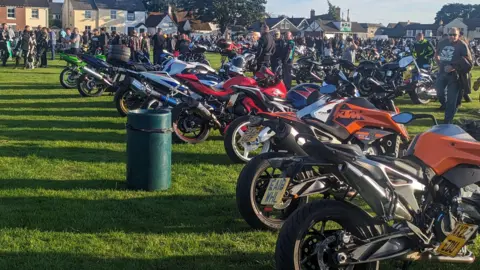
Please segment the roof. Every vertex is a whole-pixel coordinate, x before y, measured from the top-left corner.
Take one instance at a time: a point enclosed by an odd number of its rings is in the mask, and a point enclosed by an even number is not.
[[[168,14],[150,14],[147,19],[146,18],[145,25],[148,27],[157,27],[160,23]]]
[[[415,24],[412,24],[405,26],[405,30],[432,30],[437,31],[437,30],[439,26],[436,24],[419,24],[413,23]]]
[[[60,14],[62,13],[62,9],[63,3],[57,3],[51,2],[50,4],[49,2],[49,7],[50,13],[55,14]]]
[[[322,21],[320,24],[321,27],[323,31],[328,33],[329,32],[339,33],[340,31],[335,25],[333,21],[326,22]],[[351,32],[354,33],[367,33],[367,29],[363,28],[358,22],[351,22]]]
[[[211,27],[210,23],[206,23],[196,20],[191,20],[190,22],[191,30],[194,31],[213,31],[212,27]]]
[[[476,18],[474,19],[464,19],[463,22],[469,29],[469,31],[475,30],[472,28],[475,28],[480,27],[480,18]]]
[[[387,28],[392,28],[396,27],[397,23],[389,23],[387,26]]]
[[[356,22],[351,22],[351,28],[352,32],[357,33],[367,33],[368,31],[368,30],[360,25],[360,23]]]
[[[320,26],[323,31],[327,33],[330,32],[339,32],[339,31],[331,21],[320,21]]]
[[[305,20],[307,19],[303,18],[287,18],[291,23],[297,27],[299,27],[301,23]]]
[[[143,4],[142,0],[93,0],[96,5],[98,9],[114,9],[118,10],[135,11],[146,11],[145,5]]]
[[[95,10],[96,8],[96,6],[94,0],[71,0],[71,4],[72,4],[74,10]]]
[[[361,27],[366,28],[371,27],[375,27],[379,28],[384,26],[382,24],[374,23],[359,23]]]
[[[318,15],[314,17],[314,19],[319,20],[325,20],[329,21],[330,20],[334,20],[334,17],[329,14],[321,14],[323,15]]]
[[[404,36],[406,31],[405,31],[404,27],[397,27],[393,28],[382,28],[378,30],[375,34],[376,35],[386,35],[391,38],[399,38]]]
[[[255,23],[249,27],[249,30],[253,30],[259,32],[260,32],[261,28],[264,23],[270,28],[272,28],[283,20],[287,18],[267,18],[263,21],[260,21]]]
[[[184,21],[192,19],[192,13],[188,11],[179,11],[181,12],[176,12],[173,14],[174,18],[174,19],[177,24]]]
[[[39,7],[44,7],[48,8],[49,7],[49,3],[48,0],[0,0],[0,6],[20,6]]]
[[[138,28],[142,26],[146,26],[147,27],[145,23],[144,24],[143,22],[138,24],[134,27],[137,28]]]

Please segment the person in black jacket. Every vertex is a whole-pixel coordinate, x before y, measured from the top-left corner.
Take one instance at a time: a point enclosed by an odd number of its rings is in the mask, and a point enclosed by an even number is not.
[[[3,51],[3,56],[1,60],[3,66],[6,66],[6,63],[9,57],[8,55],[8,51],[7,42],[11,37],[9,37],[9,35],[8,28],[6,23],[2,23],[2,27],[0,30],[0,51]]]
[[[281,56],[284,44],[284,40],[281,37],[280,31],[279,33],[278,30],[275,34],[275,52],[272,56],[272,64],[271,62],[273,72],[277,72],[276,71],[282,61]]]
[[[41,29],[41,31],[37,33],[41,36],[37,38],[37,58],[36,62],[38,66],[39,64],[41,68],[46,68],[47,66],[47,61],[48,41],[48,29],[44,27],[44,28]]]
[[[91,37],[90,42],[91,40],[90,47],[90,52],[91,54],[95,54],[95,51],[100,48],[101,48],[100,35],[98,29],[94,29],[93,31],[93,35]]]
[[[317,52],[317,56],[319,56],[319,57],[324,55],[324,40],[322,36],[318,37],[317,37],[315,41],[315,45]]]
[[[295,47],[295,43],[293,39],[292,34],[291,32],[287,32],[285,35],[285,39],[283,47],[282,46],[281,58],[283,69],[283,79],[287,89],[291,89],[292,79],[292,66],[294,59]]]
[[[267,25],[263,25],[262,28],[262,34],[258,42],[257,52],[256,57],[257,67],[257,71],[260,70],[262,66],[270,67],[271,62],[270,64],[271,57],[275,52],[275,43],[273,38],[270,34],[269,32],[269,28]]]
[[[101,33],[99,37],[99,43],[101,50],[102,51],[105,56],[107,52],[106,49],[107,46],[109,41],[109,37],[106,31],[105,27],[102,27],[101,29]]]
[[[154,35],[152,39],[153,41],[153,53],[154,57],[153,60],[154,64],[161,64],[160,61],[160,57],[162,53],[166,46],[166,41],[163,34],[161,29],[158,29],[158,32]]]
[[[179,41],[177,42],[175,50],[178,51],[179,51],[180,55],[186,54],[190,53],[190,47],[189,49],[190,42],[186,34],[182,34]]]

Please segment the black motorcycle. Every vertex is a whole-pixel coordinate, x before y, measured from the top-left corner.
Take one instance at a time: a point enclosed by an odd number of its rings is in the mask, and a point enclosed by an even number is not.
[[[209,49],[205,46],[201,45],[193,45],[193,46],[190,50],[190,52],[183,54],[178,57],[179,60],[187,62],[196,62],[204,64],[210,66],[210,62],[206,59],[205,53]]]

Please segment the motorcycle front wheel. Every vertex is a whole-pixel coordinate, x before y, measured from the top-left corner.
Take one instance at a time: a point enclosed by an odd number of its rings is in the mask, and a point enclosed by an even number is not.
[[[60,82],[63,88],[64,87],[66,89],[72,89],[76,87],[77,85],[77,81],[79,76],[77,72],[73,70],[69,67],[66,67],[60,74]]]
[[[116,108],[118,112],[121,117],[126,117],[129,111],[139,109],[145,101],[145,98],[143,98],[137,95],[128,87],[123,87],[116,92],[114,97],[114,101]]]
[[[172,126],[175,134],[178,139],[186,143],[192,144],[196,144],[200,143],[204,141],[208,138],[210,131],[210,127],[208,122],[203,119],[193,111],[185,104],[181,104],[172,109]]]

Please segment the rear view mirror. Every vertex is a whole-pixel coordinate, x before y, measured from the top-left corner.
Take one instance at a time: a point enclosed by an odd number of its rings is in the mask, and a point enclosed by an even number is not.
[[[397,123],[402,124],[407,124],[414,120],[414,115],[410,113],[399,113],[401,114],[394,115],[391,119]]]
[[[336,86],[334,85],[325,85],[320,88],[320,93],[323,94],[331,94],[335,92],[336,90]]]

